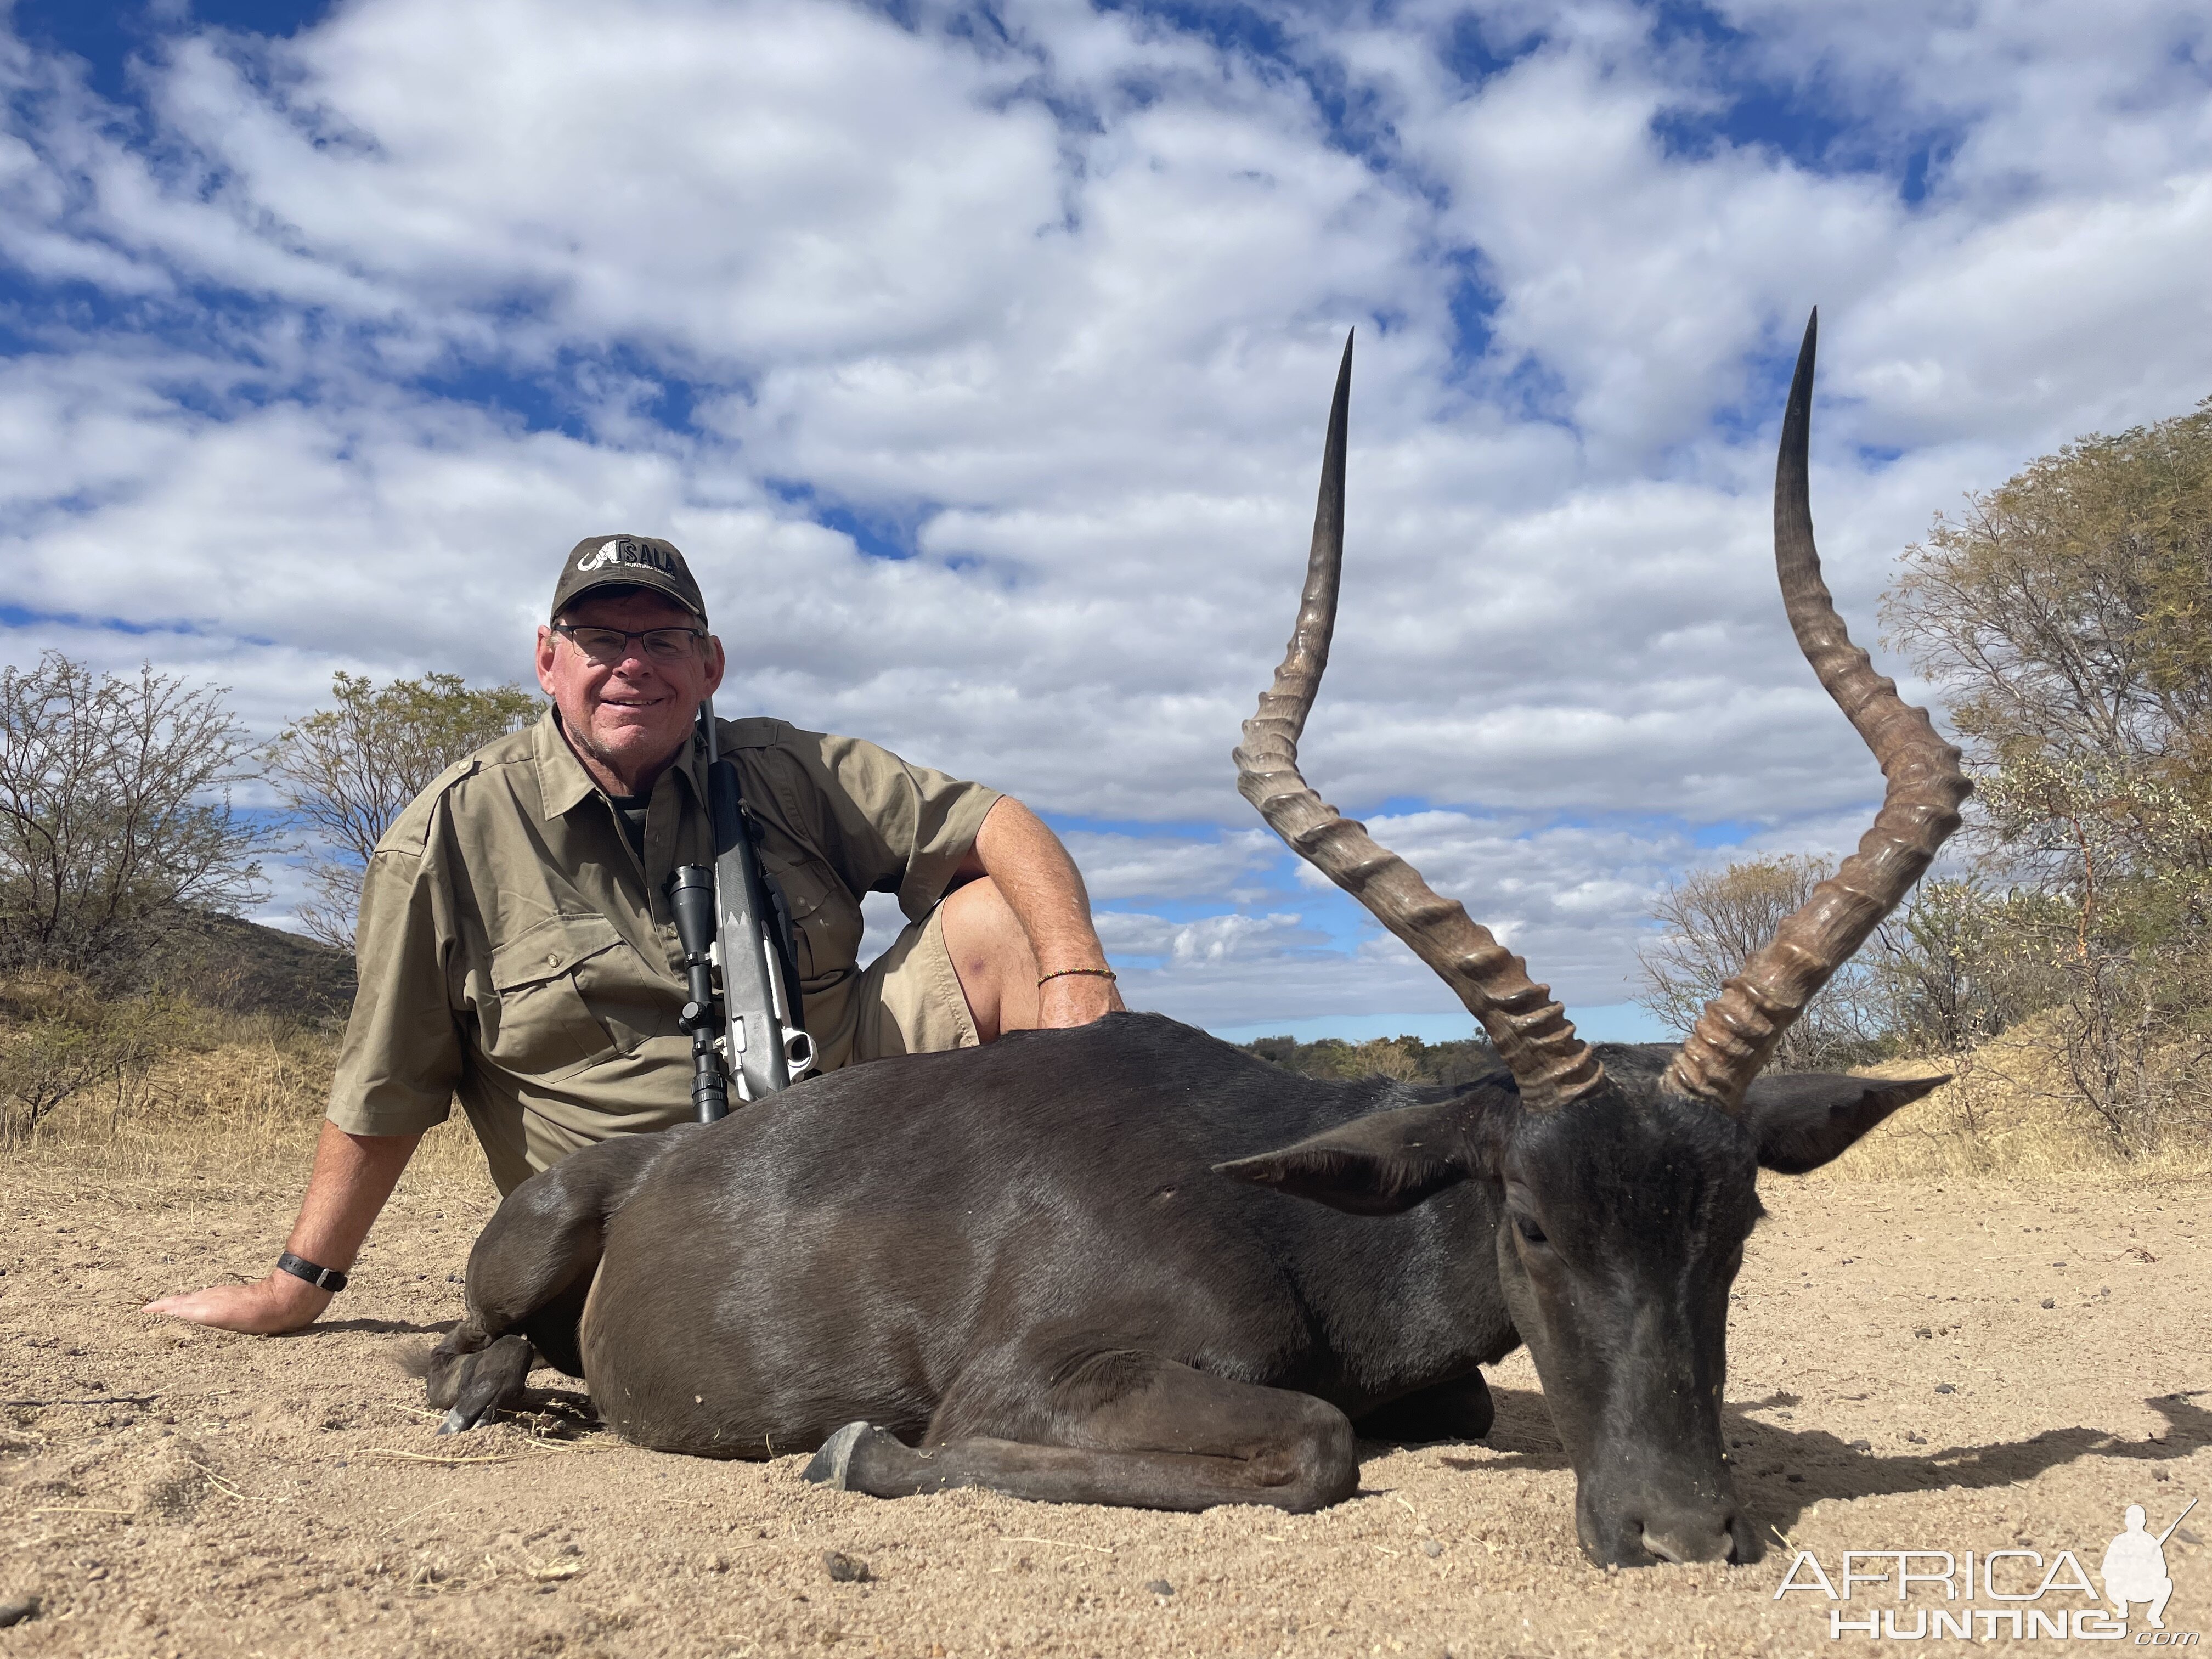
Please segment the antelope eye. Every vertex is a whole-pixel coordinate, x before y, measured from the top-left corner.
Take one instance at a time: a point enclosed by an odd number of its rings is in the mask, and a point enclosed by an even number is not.
[[[1514,1224],[1522,1240],[1530,1244],[1542,1244],[1547,1243],[1547,1236],[1543,1230],[1532,1219],[1521,1216],[1515,1216]]]

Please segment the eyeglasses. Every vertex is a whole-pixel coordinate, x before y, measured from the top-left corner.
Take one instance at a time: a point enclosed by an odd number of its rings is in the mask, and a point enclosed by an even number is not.
[[[679,627],[632,630],[555,623],[550,630],[564,636],[594,662],[605,665],[618,663],[626,658],[630,640],[641,641],[644,655],[655,661],[675,661],[696,651],[696,642],[706,637],[704,630]]]

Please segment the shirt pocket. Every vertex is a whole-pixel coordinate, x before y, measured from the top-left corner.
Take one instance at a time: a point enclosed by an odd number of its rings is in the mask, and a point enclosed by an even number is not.
[[[483,1051],[497,1065],[514,1074],[548,1081],[562,1079],[611,1056],[618,1046],[615,1036],[588,1003],[579,979],[605,967],[611,952],[627,949],[626,942],[606,917],[556,915],[493,950],[489,971],[495,999],[489,1030],[480,1030]]]
[[[797,953],[797,967],[804,990],[816,993],[855,969],[864,922],[857,902],[829,866],[812,858],[791,862],[763,855],[763,870],[782,892],[790,915]]]

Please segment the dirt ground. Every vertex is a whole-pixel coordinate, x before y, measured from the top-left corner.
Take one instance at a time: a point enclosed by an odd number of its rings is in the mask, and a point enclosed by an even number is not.
[[[1776,1592],[1797,1547],[1837,1575],[1844,1550],[2072,1550],[2093,1574],[2131,1502],[2163,1529],[2191,1497],[2212,1497],[2212,1292],[2205,1261],[2212,1184],[1766,1182],[1768,1207],[1737,1287],[1726,1419],[1746,1502],[1775,1541],[1761,1564],[1610,1572],[1591,1569],[1573,1542],[1573,1484],[1524,1354],[1492,1373],[1499,1420],[1487,1443],[1364,1447],[1361,1493],[1328,1513],[1295,1518],[1248,1507],[1189,1516],[1026,1504],[971,1492],[886,1503],[804,1486],[797,1455],[757,1466],[684,1460],[629,1449],[592,1426],[583,1396],[543,1371],[542,1411],[460,1442],[439,1439],[401,1352],[422,1348],[459,1310],[458,1275],[489,1199],[468,1188],[403,1188],[328,1322],[299,1336],[261,1340],[185,1329],[134,1311],[149,1295],[262,1270],[277,1249],[298,1177],[191,1176],[120,1186],[59,1164],[0,1165],[0,1616],[35,1595],[39,1610],[0,1632],[0,1659],[64,1655],[1087,1655],[1773,1654],[1858,1650],[1869,1638],[1828,1632],[1831,1607],[1863,1619],[1885,1604]],[[2167,1542],[2170,1632],[2212,1632],[2211,1504]],[[833,1581],[828,1552],[866,1565],[861,1582]],[[2054,1589],[2035,1607],[2085,1607],[2081,1595]]]

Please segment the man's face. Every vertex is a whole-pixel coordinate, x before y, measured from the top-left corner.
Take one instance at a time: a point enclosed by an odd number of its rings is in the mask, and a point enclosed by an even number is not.
[[[677,754],[689,737],[699,703],[720,684],[726,659],[720,641],[710,637],[672,660],[650,656],[641,639],[627,640],[617,661],[597,661],[569,639],[543,625],[538,629],[536,662],[539,683],[556,704],[569,742],[604,787],[613,784],[616,793],[633,793]],[[664,595],[634,588],[586,594],[559,618],[564,624],[640,632],[649,629],[701,627],[699,619]]]

